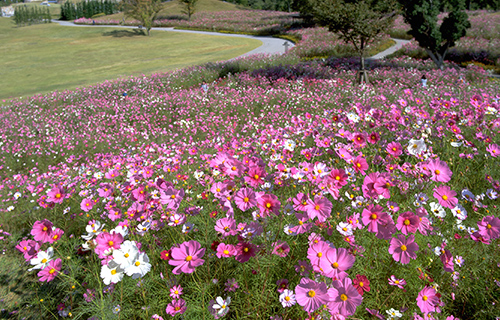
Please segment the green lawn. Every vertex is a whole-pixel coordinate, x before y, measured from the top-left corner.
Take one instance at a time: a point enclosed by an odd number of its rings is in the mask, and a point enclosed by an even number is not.
[[[151,37],[139,35],[137,29],[106,28],[94,27],[64,27],[54,23],[17,28],[11,19],[0,17],[0,100],[59,90],[70,89],[117,78],[166,71],[207,62],[224,60],[232,58],[254,49],[261,45],[259,40],[227,37],[153,31]]]

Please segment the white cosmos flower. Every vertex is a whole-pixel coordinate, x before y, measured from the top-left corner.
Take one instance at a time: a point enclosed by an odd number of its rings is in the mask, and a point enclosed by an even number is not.
[[[402,317],[402,313],[399,311],[393,308],[386,310],[386,312],[388,315],[389,319],[398,319]]]
[[[125,269],[125,273],[129,276],[132,276],[133,280],[143,276],[150,271],[151,267],[151,265],[149,262],[149,258],[146,253],[141,253],[136,255],[131,264]]]
[[[139,253],[139,251],[135,243],[131,241],[127,240],[128,241],[124,241],[120,246],[120,249],[116,250],[114,250],[113,255],[114,261],[120,265],[123,269],[125,269],[133,263],[135,258]]]
[[[110,229],[110,233],[114,233],[113,232],[117,234],[121,234],[124,239],[129,233],[129,231],[128,227],[124,226],[118,226],[111,230]]]
[[[434,202],[431,202],[430,205],[431,210],[436,216],[441,218],[445,218],[446,214],[446,212],[444,208],[438,203]]]
[[[408,147],[407,149],[409,153],[416,156],[416,155],[420,155],[423,152],[427,150],[426,144],[425,143],[423,139],[415,140],[417,139],[411,139],[409,142]]]
[[[228,313],[229,309],[228,305],[230,304],[230,297],[229,297],[225,300],[221,297],[220,296],[216,298],[216,302],[212,307],[213,309],[218,310],[217,313],[219,316],[223,316]]]
[[[121,268],[120,265],[113,260],[112,260],[107,264],[109,265],[103,265],[101,271],[100,275],[105,285],[109,285],[111,283],[117,283],[122,280],[122,279],[124,275],[124,269]]]
[[[27,271],[30,271],[38,269],[43,269],[50,263],[48,262],[52,260],[53,254],[53,249],[54,248],[50,247],[45,251],[40,251],[38,252],[36,257],[30,260],[30,264],[35,266]]]
[[[295,141],[294,141],[290,139],[289,139],[285,141],[284,148],[286,150],[288,150],[293,152],[296,146],[296,145]]]
[[[87,235],[82,235],[81,237],[86,240],[90,240],[91,239],[95,236],[99,235],[102,231],[103,228],[105,224],[102,224],[98,221],[94,221],[94,223],[87,225],[86,228]]]
[[[451,209],[453,216],[460,220],[465,220],[467,217],[467,212],[465,208],[459,204],[457,204],[457,206],[455,208]]]

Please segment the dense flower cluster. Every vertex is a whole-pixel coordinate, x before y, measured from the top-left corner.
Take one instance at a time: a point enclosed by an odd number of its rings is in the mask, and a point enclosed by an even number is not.
[[[425,89],[417,85],[422,74],[414,70],[381,67],[372,71],[373,86],[353,86],[354,71],[324,63],[303,66],[309,76],[320,70],[331,78],[266,79],[244,71],[211,84],[207,93],[198,86],[183,88],[171,86],[176,77],[192,76],[193,68],[165,75],[137,78],[17,101],[1,111],[2,214],[13,218],[25,214],[37,214],[35,219],[16,247],[41,282],[62,283],[64,309],[90,316],[91,304],[97,299],[109,304],[109,311],[153,319],[182,314],[188,319],[205,316],[238,318],[241,312],[288,318],[293,311],[299,318],[318,316],[337,319],[386,315],[429,319],[455,314],[454,299],[466,294],[467,285],[479,281],[471,271],[479,258],[492,275],[485,274],[491,290],[497,269],[500,221],[498,217],[500,105],[498,87],[481,73],[449,69],[428,74],[429,83]],[[475,85],[458,79],[469,72],[481,79]]]

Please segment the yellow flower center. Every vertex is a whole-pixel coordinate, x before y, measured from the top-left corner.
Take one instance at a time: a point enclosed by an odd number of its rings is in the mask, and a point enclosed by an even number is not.
[[[114,269],[112,271],[111,269],[111,274],[114,275],[118,272]]]
[[[337,175],[335,178],[337,181],[340,180],[340,176]]]
[[[286,301],[290,301],[290,297],[288,296],[286,296],[285,299]]]
[[[228,250],[224,250],[223,252],[226,256],[227,254],[228,256],[229,252]]]
[[[320,252],[318,252],[317,255],[318,258],[321,258],[322,257],[322,253]]]
[[[127,258],[129,257],[129,253],[125,253],[124,257]]]
[[[438,175],[440,174],[440,170],[435,170],[435,174]]]
[[[61,193],[60,195],[59,193],[54,196],[58,199],[61,197]]]
[[[404,245],[401,245],[400,249],[401,247],[401,250],[406,251],[407,249],[408,248]]]
[[[47,259],[45,258],[40,262],[45,263],[47,262]]]
[[[342,301],[346,301],[348,298],[345,294],[341,294],[340,298]]]
[[[192,260],[192,256],[188,255],[185,259],[185,261],[189,261],[188,262]]]
[[[487,229],[491,229],[493,227],[489,224],[487,224]]]
[[[410,225],[410,220],[408,219],[407,218],[404,222],[404,223],[406,226]]]
[[[371,213],[370,219],[374,220],[377,219],[377,215],[373,213],[372,215]]]
[[[249,202],[249,198],[247,197],[246,197],[242,200],[246,203]]]
[[[57,271],[53,268],[48,272],[51,274],[52,274]]]
[[[318,206],[317,204],[315,207],[315,210],[319,210],[320,208],[319,204]]]
[[[248,252],[249,250],[246,246],[243,250],[244,252]]]
[[[427,301],[428,299],[428,297],[424,295],[422,299],[424,300],[422,301]]]
[[[448,198],[448,196],[444,195],[443,194],[442,199],[446,201]]]
[[[271,203],[267,202],[269,203],[266,203],[266,207],[269,208],[271,207]]]
[[[336,262],[335,261],[332,265],[333,268],[338,268],[339,266],[340,265]]]
[[[258,180],[260,178],[259,175],[255,174],[254,177],[254,179]]]
[[[308,293],[308,296],[312,298],[312,296],[313,298],[316,294],[314,290],[310,290]]]
[[[359,282],[359,286],[362,287],[364,286],[364,283],[363,282]]]
[[[135,266],[139,266],[141,264],[140,261],[136,261],[135,264]]]
[[[114,242],[113,241],[109,241],[108,244],[109,246],[113,246]]]
[[[42,230],[45,231],[47,231],[47,227],[44,226]]]

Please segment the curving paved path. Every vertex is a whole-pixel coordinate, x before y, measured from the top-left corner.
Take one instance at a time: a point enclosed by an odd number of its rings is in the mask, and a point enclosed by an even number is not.
[[[221,36],[246,38],[255,39],[261,41],[263,44],[259,47],[240,56],[241,57],[259,53],[270,54],[283,54],[285,51],[285,43],[288,43],[289,49],[295,45],[290,41],[277,38],[247,35],[237,34],[220,33],[216,32],[198,31],[175,29],[172,27],[166,28],[156,27],[151,30],[157,30],[171,32],[191,33]],[[381,59],[388,55],[393,53],[401,48],[405,44],[409,42],[408,40],[393,39],[397,44],[367,59]],[[122,28],[137,29],[136,26],[105,25],[80,25],[67,21],[51,20],[54,22],[58,23],[63,26],[84,27],[105,27]]]

